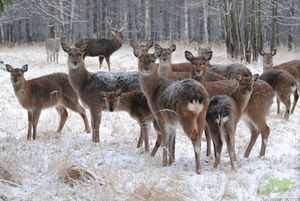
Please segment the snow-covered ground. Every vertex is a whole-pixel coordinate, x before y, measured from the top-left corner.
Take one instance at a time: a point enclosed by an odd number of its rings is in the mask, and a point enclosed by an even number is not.
[[[202,174],[196,175],[194,155],[191,143],[181,130],[178,131],[176,142],[176,162],[168,167],[161,167],[161,148],[154,158],[136,147],[139,131],[138,124],[123,112],[108,113],[104,111],[100,131],[100,144],[96,144],[91,141],[91,134],[83,133],[84,125],[79,115],[70,111],[61,138],[57,138],[55,131],[58,125],[58,115],[53,107],[42,112],[37,130],[37,141],[26,141],[27,129],[27,112],[19,104],[14,94],[9,73],[0,70],[0,166],[7,168],[20,183],[12,186],[0,182],[0,200],[164,200],[208,200],[262,200],[264,197],[258,193],[270,178],[287,179],[296,183],[286,194],[272,192],[269,197],[276,198],[283,197],[300,199],[300,105],[296,107],[295,114],[291,115],[289,121],[285,121],[281,118],[283,111],[283,104],[280,116],[276,114],[275,103],[271,108],[270,114],[267,119],[271,130],[265,158],[258,158],[261,141],[259,137],[248,159],[242,158],[250,137],[250,132],[242,121],[239,123],[236,135],[236,149],[238,156],[238,167],[235,172],[231,172],[229,159],[225,145],[221,157],[221,164],[218,170],[212,169],[213,158],[205,157],[206,145],[205,140],[202,141]],[[0,58],[6,62],[16,67],[20,67],[25,64],[29,64],[29,69],[24,76],[28,79],[55,72],[67,72],[67,55],[61,51],[58,64],[50,64],[46,62],[46,52],[43,44],[31,46],[0,47]],[[132,50],[129,46],[125,45],[111,56],[112,70],[119,71],[136,70],[137,60],[133,55]],[[71,186],[62,182],[59,177],[63,169],[74,165],[78,166],[94,174],[97,179],[79,183]],[[280,48],[274,59],[274,64],[299,58],[300,53],[289,52]],[[224,48],[213,46],[214,54],[211,63],[229,63]],[[186,62],[183,52],[187,49],[195,53],[192,49],[186,46],[179,46],[174,54],[173,58],[175,62]],[[85,60],[89,71],[98,71],[98,58],[89,57]],[[248,67],[255,73],[263,71],[261,57],[257,64]],[[150,137],[151,148],[153,147],[156,137],[153,128]],[[107,70],[106,62],[102,70]]]

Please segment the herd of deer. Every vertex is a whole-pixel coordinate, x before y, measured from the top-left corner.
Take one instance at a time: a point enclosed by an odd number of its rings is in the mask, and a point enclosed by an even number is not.
[[[173,163],[175,159],[175,148],[176,128],[181,127],[192,143],[195,156],[196,172],[200,173],[201,136],[204,131],[207,143],[207,155],[211,155],[211,139],[214,146],[215,161],[213,167],[217,168],[219,164],[223,143],[225,141],[230,159],[232,169],[236,169],[235,136],[237,124],[241,118],[245,121],[250,130],[251,138],[243,157],[248,157],[259,135],[263,138],[259,156],[264,156],[270,131],[266,122],[266,118],[275,95],[278,103],[278,114],[280,100],[285,106],[284,119],[288,120],[290,113],[293,113],[299,96],[297,88],[300,84],[300,60],[291,61],[277,66],[273,66],[272,59],[276,51],[268,53],[261,51],[264,60],[264,71],[262,75],[253,75],[247,67],[241,64],[217,65],[210,63],[213,52],[206,48],[199,48],[197,57],[190,52],[185,50],[185,57],[188,62],[176,64],[172,63],[172,54],[176,49],[176,44],[171,45],[168,49],[156,44],[154,53],[148,53],[154,42],[140,43],[132,42],[133,52],[138,60],[138,71],[128,72],[89,72],[86,68],[84,62],[85,56],[99,56],[100,67],[105,57],[110,71],[109,56],[122,45],[123,37],[121,31],[113,30],[114,39],[110,40],[104,39],[81,39],[72,47],[65,43],[61,43],[62,48],[68,55],[68,74],[62,73],[56,73],[25,81],[24,74],[28,69],[27,64],[20,68],[14,68],[6,63],[6,69],[11,75],[11,79],[16,96],[21,104],[28,112],[28,130],[27,139],[31,140],[33,131],[33,139],[36,139],[36,129],[41,110],[45,108],[54,106],[60,115],[60,122],[57,130],[60,134],[68,115],[66,107],[80,114],[83,119],[86,132],[92,131],[92,142],[99,142],[99,129],[101,121],[102,111],[126,111],[137,121],[140,127],[140,134],[137,147],[144,145],[145,151],[149,153],[149,129],[152,122],[157,134],[157,139],[150,156],[155,156],[159,147],[163,147],[163,155],[162,162],[163,166]],[[79,103],[79,99],[90,112],[91,116],[91,130],[86,115],[85,110]],[[292,93],[294,97],[294,103],[291,110],[291,97]],[[158,58],[160,63],[155,63]]]

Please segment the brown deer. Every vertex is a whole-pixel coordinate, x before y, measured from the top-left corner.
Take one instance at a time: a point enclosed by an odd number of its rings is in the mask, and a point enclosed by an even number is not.
[[[153,46],[153,42],[152,40],[148,41],[139,41],[139,42],[132,40],[130,43],[131,47],[133,48],[137,48],[141,49],[143,53],[147,53],[152,46]]]
[[[251,132],[251,138],[248,146],[244,154],[244,157],[248,157],[260,133],[262,137],[262,143],[260,151],[260,157],[265,155],[266,146],[269,134],[269,128],[266,122],[266,117],[273,101],[274,95],[272,87],[266,82],[261,80],[257,80],[253,85],[253,91],[247,106],[243,113],[243,119],[246,123]],[[203,83],[211,97],[215,95],[220,95],[224,94],[227,95],[231,95],[233,90],[237,87],[238,83],[236,80],[220,80],[222,81],[209,82]],[[190,72],[196,71],[201,72],[201,71],[205,72],[205,68],[208,67],[202,64],[206,61],[202,60],[210,56],[203,57],[203,56],[194,57],[191,52],[185,50],[185,58],[191,62],[191,67],[196,69]],[[207,75],[204,73],[197,73],[203,76]],[[191,72],[191,78],[194,78],[194,76]],[[201,78],[204,82],[207,78]]]
[[[206,117],[206,121],[213,141],[215,153],[215,157],[214,168],[217,168],[220,163],[220,157],[223,145],[223,141],[225,141],[229,155],[232,169],[235,170],[235,165],[234,161],[236,160],[235,145],[235,136],[237,124],[241,117],[244,110],[247,106],[249,100],[252,93],[253,87],[253,82],[257,79],[258,75],[252,77],[241,77],[239,74],[236,79],[238,82],[238,84],[235,88],[230,96],[226,95],[217,95],[211,97]]]
[[[47,62],[53,62],[51,61],[58,63],[58,59],[60,48],[60,38],[57,32],[54,32],[54,38],[48,38],[46,41],[46,45],[45,43],[47,55]]]
[[[68,75],[64,73],[55,73],[36,78],[35,79],[27,80],[24,78],[24,74],[29,69],[27,64],[19,68],[14,68],[10,65],[6,63],[6,69],[11,75],[11,80],[14,90],[15,94],[18,99],[19,103],[28,111],[28,130],[27,139],[31,141],[31,137],[36,140],[36,129],[40,115],[42,109],[48,108],[54,106],[60,115],[60,122],[57,131],[60,134],[65,123],[68,115],[66,108],[68,108],[80,114],[80,115],[84,121],[85,127],[86,132],[90,132],[90,129],[86,115],[85,110],[79,103],[78,97],[73,89],[70,84],[68,79]],[[33,131],[33,137],[32,134],[32,129]]]
[[[163,48],[159,45],[155,43],[155,49],[161,51],[162,51],[162,53],[159,59],[159,71],[161,76],[167,79],[175,80],[179,80],[189,78],[190,76],[191,64],[189,63],[172,63],[172,53],[176,50],[176,46],[177,45],[173,44],[168,48]],[[214,81],[227,79],[225,77],[208,69],[207,70],[207,77],[208,81]]]
[[[173,135],[171,130],[175,128],[179,123],[192,142],[194,148],[196,168],[196,173],[200,173],[201,138],[201,137],[205,124],[205,117],[209,101],[207,92],[203,85],[194,80],[188,79],[177,81],[166,80],[159,76],[155,62],[156,59],[161,55],[161,51],[156,51],[152,54],[143,53],[139,48],[134,48],[134,54],[138,59],[139,79],[141,88],[147,99],[151,110],[158,124],[158,126],[162,136],[163,158],[163,166],[173,163],[173,140],[175,136]]]
[[[299,90],[300,82],[300,60],[294,60],[287,62],[274,66],[273,65],[273,56],[275,56],[277,51],[276,49],[271,49],[271,51],[270,52],[266,52],[262,50],[260,50],[260,55],[263,56],[263,72],[265,72],[271,69],[280,69],[284,70],[288,72],[293,76],[296,81],[297,85],[297,90],[295,90],[293,94],[294,98],[294,101],[293,106],[291,112],[292,113],[294,112],[295,106],[299,98],[300,88]],[[277,108],[281,109],[280,108],[280,103],[277,99]]]
[[[228,79],[235,79],[237,75],[241,75],[243,77],[251,77],[252,74],[250,70],[244,65],[239,63],[227,64],[211,64],[209,61],[208,65],[209,69],[210,69],[215,72],[222,75]],[[210,48],[199,48],[198,50],[198,54],[199,56],[204,55],[211,51]]]
[[[267,83],[271,85],[275,93],[277,102],[277,113],[280,113],[280,101],[284,104],[286,108],[285,112],[283,116],[284,119],[287,120],[289,119],[290,112],[293,112],[297,103],[299,95],[298,95],[296,82],[293,76],[288,72],[284,70],[278,69],[270,69],[272,70],[268,70],[259,76],[259,79],[266,81]],[[295,98],[292,108],[291,110],[291,102],[290,97],[293,93]]]
[[[102,71],[94,73],[90,72],[86,69],[84,64],[83,55],[87,47],[85,45],[80,48],[73,48],[69,47],[66,43],[61,43],[63,49],[68,55],[68,61],[69,77],[71,85],[79,96],[81,100],[89,109],[91,114],[92,134],[93,134],[92,138],[93,142],[99,142],[99,127],[101,122],[101,118],[102,110],[107,110],[105,100],[103,96],[103,92],[113,91],[117,91],[118,89],[122,89],[122,92],[131,92],[140,89],[139,82],[139,73],[135,71],[136,72],[104,72]]]
[[[103,92],[103,96],[106,102],[106,106],[110,112],[116,111],[124,111],[128,113],[131,117],[137,121],[140,127],[140,135],[137,146],[138,148],[142,146],[144,142],[146,152],[149,152],[149,129],[150,123],[154,121],[152,114],[148,105],[147,100],[145,96],[142,91],[136,90],[131,92],[123,93],[121,89],[117,89],[119,90],[108,92]],[[154,128],[156,125],[154,122]]]
[[[108,66],[109,71],[111,71],[110,66],[110,56],[123,45],[123,35],[122,31],[126,28],[127,24],[126,20],[123,25],[120,29],[112,28],[112,21],[108,18],[106,18],[106,20],[111,29],[112,35],[112,39],[108,39],[102,38],[99,39],[95,38],[84,38],[79,40],[75,43],[75,47],[80,48],[84,45],[88,46],[87,47],[85,52],[83,55],[83,59],[87,56],[99,56],[99,68],[101,68],[104,59],[104,57],[106,61]]]

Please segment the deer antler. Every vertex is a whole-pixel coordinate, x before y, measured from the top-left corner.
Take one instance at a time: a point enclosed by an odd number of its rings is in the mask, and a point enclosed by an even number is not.
[[[127,15],[125,13],[124,19],[120,21],[123,21],[123,26],[118,30],[121,32],[127,27],[128,23],[127,19]]]
[[[112,24],[112,19],[110,17],[106,17],[105,20],[109,26],[109,27],[113,29]]]

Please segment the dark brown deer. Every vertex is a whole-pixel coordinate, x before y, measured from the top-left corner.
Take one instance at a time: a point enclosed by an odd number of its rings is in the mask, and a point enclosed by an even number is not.
[[[123,45],[123,35],[122,31],[126,28],[127,24],[126,20],[123,25],[120,29],[112,28],[111,23],[113,22],[107,18],[106,20],[109,25],[111,29],[112,35],[112,39],[108,39],[102,38],[98,39],[94,38],[85,38],[78,40],[75,44],[76,48],[80,48],[84,45],[88,46],[87,47],[85,52],[83,55],[83,59],[87,56],[99,56],[99,68],[101,68],[104,59],[104,57],[106,61],[108,66],[109,71],[111,71],[110,66],[110,56]]]
[[[196,173],[200,173],[201,138],[202,133],[205,125],[205,117],[209,101],[207,92],[203,85],[196,81],[195,80],[187,79],[180,81],[176,81],[166,80],[160,77],[157,71],[157,66],[154,61],[162,54],[159,50],[152,54],[143,53],[140,49],[134,47],[134,54],[139,60],[138,64],[140,85],[148,101],[151,110],[158,124],[158,126],[162,136],[163,158],[163,166],[173,163],[173,141],[174,137],[171,130],[175,128],[179,124],[190,139],[193,145],[194,149],[196,168]]]
[[[227,148],[229,155],[232,169],[235,170],[235,162],[236,158],[235,147],[235,136],[237,124],[239,121],[247,105],[253,90],[253,82],[257,79],[258,75],[252,77],[241,77],[239,74],[236,79],[238,83],[237,87],[235,88],[230,96],[226,95],[218,95],[211,97],[206,117],[206,121],[213,141],[215,153],[215,157],[214,168],[217,168],[220,163],[220,157],[224,140],[226,142]]]
[[[261,80],[257,80],[253,85],[253,91],[247,106],[244,111],[243,115],[243,119],[246,123],[251,132],[251,138],[248,146],[244,154],[244,157],[248,157],[256,140],[260,133],[262,137],[262,142],[259,156],[264,156],[266,148],[268,138],[270,130],[266,122],[266,117],[273,101],[274,95],[272,87],[266,82]],[[236,80],[222,80],[220,81],[203,83],[207,90],[210,96],[226,94],[224,95],[231,95],[233,90],[237,87],[238,83]],[[197,71],[199,72],[204,71],[208,66],[202,65],[205,61],[202,60],[208,57],[201,56],[195,57],[189,51],[185,51],[185,55],[186,59],[190,61],[192,65],[192,68],[196,69],[190,72]],[[205,81],[207,79],[203,77],[201,80]],[[191,72],[191,78],[195,77]],[[201,74],[205,77],[205,73],[197,73]]]
[[[274,66],[273,65],[273,56],[275,56],[277,51],[276,49],[271,49],[271,51],[270,52],[266,52],[262,50],[260,50],[260,55],[263,56],[263,72],[265,72],[271,69],[279,69],[284,70],[288,72],[293,76],[296,81],[297,85],[297,90],[295,90],[293,94],[294,98],[294,101],[293,106],[291,112],[292,113],[294,112],[295,106],[299,98],[300,88],[300,60],[294,60],[290,61]],[[280,103],[277,99],[277,108],[281,109],[280,108]]]
[[[68,54],[68,58],[69,78],[72,86],[76,92],[79,96],[81,100],[89,109],[91,114],[92,130],[93,135],[92,140],[95,142],[99,142],[99,126],[100,126],[102,110],[107,110],[105,99],[103,96],[103,92],[110,92],[120,90],[121,88],[123,93],[130,92],[137,90],[141,90],[139,84],[139,74],[137,71],[133,72],[105,72],[101,71],[96,73],[89,72],[85,67],[83,57],[83,55],[87,46],[83,46],[79,49],[80,48],[73,48],[69,47],[66,43],[62,43],[62,49]]]
[[[36,129],[40,115],[41,111],[46,108],[52,107],[54,106],[60,115],[60,122],[57,131],[60,134],[65,123],[68,115],[66,108],[68,108],[76,112],[81,116],[84,121],[85,127],[86,132],[90,132],[90,128],[86,116],[85,110],[79,103],[78,97],[69,82],[68,75],[64,73],[55,73],[36,78],[35,79],[27,80],[24,78],[24,74],[28,69],[28,65],[25,65],[21,68],[14,68],[10,65],[6,63],[6,69],[11,75],[11,80],[14,90],[15,94],[18,99],[19,103],[28,111],[28,130],[27,139],[30,140],[32,135],[32,129],[33,131],[33,139],[36,139]]]

